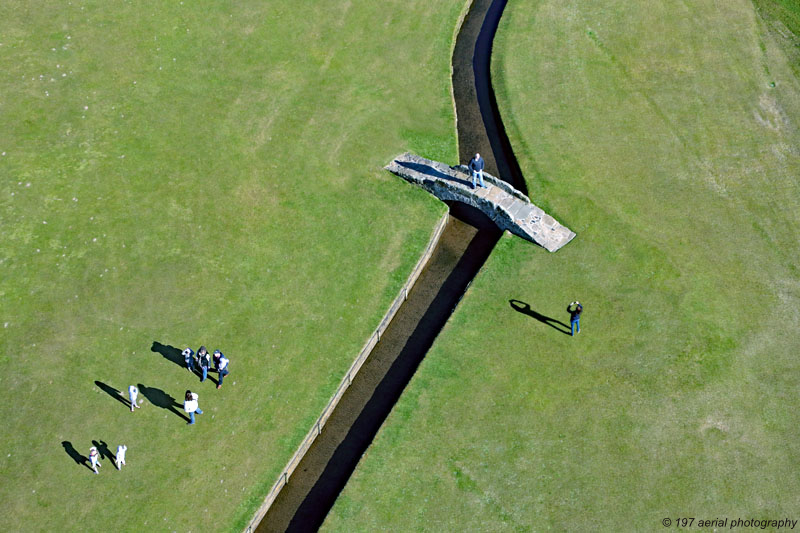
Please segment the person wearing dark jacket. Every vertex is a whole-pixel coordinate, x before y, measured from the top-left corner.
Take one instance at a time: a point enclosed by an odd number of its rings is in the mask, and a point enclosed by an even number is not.
[[[187,348],[183,350],[182,354],[184,358],[187,369],[194,373],[194,352],[191,348]]]
[[[486,186],[483,179],[483,170],[485,166],[484,160],[477,152],[474,157],[470,161],[468,166],[471,172],[472,184],[472,188],[475,189],[476,187],[476,181],[480,180],[480,186],[485,188]]]
[[[579,320],[583,309],[582,305],[578,301],[574,301],[567,306],[567,311],[570,315],[571,333],[573,337],[577,331],[578,334],[580,330]],[[573,310],[573,305],[575,307]]]
[[[210,357],[205,346],[201,346],[197,353],[198,357],[198,363],[200,367],[202,374],[200,382],[206,381],[208,373],[210,364]]]
[[[229,374],[229,361],[218,349],[215,353],[215,365],[217,366],[218,376],[218,382],[217,389],[220,389],[222,386],[224,377]]]
[[[222,354],[219,350],[215,350],[212,357],[212,360],[215,372],[219,372],[220,359],[222,355]]]

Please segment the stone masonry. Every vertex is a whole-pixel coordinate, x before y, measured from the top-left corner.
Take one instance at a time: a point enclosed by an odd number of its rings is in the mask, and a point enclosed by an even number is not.
[[[397,157],[385,168],[400,177],[423,188],[443,201],[459,201],[479,209],[491,218],[500,229],[505,230],[540,245],[551,252],[555,252],[575,237],[575,233],[562,225],[531,202],[529,198],[505,182],[484,172],[484,181],[487,187],[472,189],[469,169],[463,165],[452,167],[445,164],[420,157],[409,152]]]

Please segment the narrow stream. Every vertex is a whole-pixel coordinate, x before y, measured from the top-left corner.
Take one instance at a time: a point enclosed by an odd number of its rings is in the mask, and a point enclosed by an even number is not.
[[[368,360],[343,396],[321,434],[311,447],[257,528],[258,532],[317,531],[361,458],[469,285],[488,257],[501,235],[496,226],[480,211],[460,203],[450,205],[452,215],[427,266]],[[515,187],[525,190],[522,176],[502,126],[490,82],[489,63],[493,38],[507,0],[474,0],[458,34],[453,57],[453,83],[461,161],[466,162],[478,151],[486,159],[486,171],[512,182]]]

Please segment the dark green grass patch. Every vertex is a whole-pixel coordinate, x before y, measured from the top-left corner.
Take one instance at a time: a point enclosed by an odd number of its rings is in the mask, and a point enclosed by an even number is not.
[[[795,36],[800,35],[800,3],[796,0],[753,0],[755,5],[762,13],[768,17],[774,17],[781,21]]]

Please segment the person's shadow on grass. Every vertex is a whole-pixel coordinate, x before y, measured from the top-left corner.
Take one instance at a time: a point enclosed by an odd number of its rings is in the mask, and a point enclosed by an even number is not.
[[[120,391],[100,381],[95,380],[95,384],[101,389],[113,398],[119,401],[129,409],[131,408],[130,402],[122,396]]]
[[[521,313],[529,316],[567,335],[571,335],[571,331],[567,324],[553,318],[541,314],[531,309],[530,305],[519,300],[512,299],[508,301],[513,309]]]
[[[174,398],[162,390],[154,387],[147,387],[141,384],[138,384],[139,391],[145,396],[150,403],[156,406],[170,411],[182,418],[187,422],[191,420],[175,408],[183,405],[176,402]]]
[[[114,462],[116,461],[115,455],[110,451],[106,442],[101,440],[100,442],[93,440],[92,443],[97,449],[100,455],[101,459],[108,459]]]
[[[74,460],[76,464],[86,466],[89,470],[93,469],[90,467],[88,458],[84,456],[74,448],[73,444],[69,441],[62,441],[61,445],[69,456]]]
[[[166,359],[185,369],[186,365],[184,357],[179,349],[169,345],[164,345],[156,341],[154,341],[151,347],[151,351],[161,354]]]

